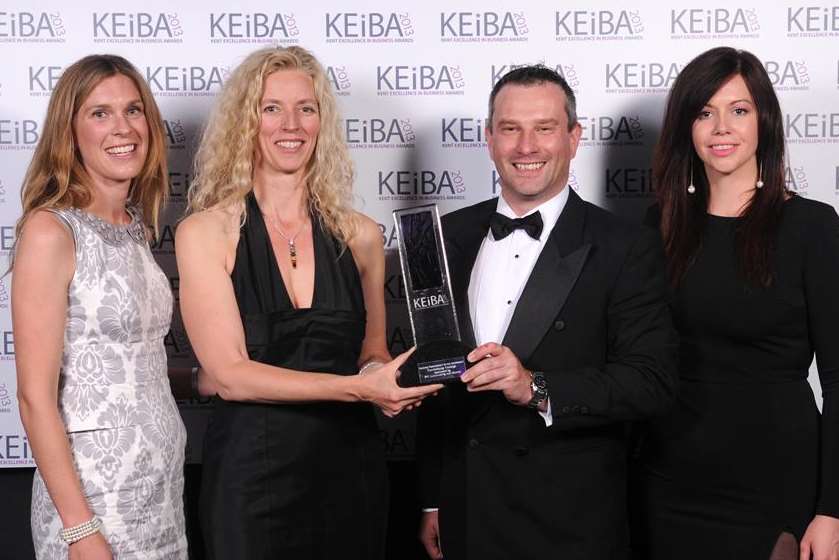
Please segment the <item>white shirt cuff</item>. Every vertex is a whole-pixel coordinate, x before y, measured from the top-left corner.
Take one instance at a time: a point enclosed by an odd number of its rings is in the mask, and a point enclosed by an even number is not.
[[[422,508],[422,512],[424,513],[428,513],[437,512],[439,508]]]
[[[543,419],[545,423],[546,427],[551,427],[553,422],[552,412],[550,398],[547,401],[547,408],[545,412],[540,411],[542,410],[537,410],[539,414]]]

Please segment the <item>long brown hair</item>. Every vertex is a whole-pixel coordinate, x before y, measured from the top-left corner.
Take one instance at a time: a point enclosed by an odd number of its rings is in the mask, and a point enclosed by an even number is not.
[[[16,239],[28,217],[38,209],[75,207],[84,208],[90,204],[92,184],[79,153],[73,128],[74,118],[91,92],[102,80],[117,75],[124,75],[133,81],[140,94],[149,130],[149,144],[146,160],[138,176],[132,179],[127,202],[138,207],[145,223],[158,233],[158,216],[168,192],[168,177],[165,136],[160,112],[146,83],[131,63],[117,55],[89,55],[66,68],[57,83],[50,99],[42,133],[24,178],[21,195],[23,213],[16,224]]]
[[[758,115],[758,144],[756,156],[764,187],[755,191],[753,197],[742,213],[736,232],[736,247],[742,275],[751,285],[768,286],[772,281],[770,257],[786,194],[784,175],[785,147],[781,109],[768,75],[759,60],[749,52],[728,47],[718,47],[700,54],[685,67],[674,82],[667,101],[662,131],[653,156],[653,171],[661,214],[661,230],[668,262],[668,271],[672,284],[677,285],[693,262],[701,245],[701,238],[707,216],[709,186],[704,167],[693,146],[692,125],[706,103],[727,80],[736,75],[742,76],[755,103]],[[695,194],[689,194],[686,186],[692,182],[695,186]]]

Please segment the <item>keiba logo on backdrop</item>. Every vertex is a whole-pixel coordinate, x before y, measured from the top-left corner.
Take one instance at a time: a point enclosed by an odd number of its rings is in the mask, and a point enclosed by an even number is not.
[[[179,276],[175,275],[167,275],[170,284],[170,288],[172,292],[174,302],[179,303]]]
[[[605,93],[630,94],[659,94],[666,93],[681,70],[682,65],[674,62],[660,62],[628,63],[624,62],[614,63],[610,62],[605,65]]]
[[[414,126],[409,118],[375,118],[365,119],[349,118],[344,120],[344,126],[347,144],[352,149],[414,148],[416,137]]]
[[[185,202],[187,197],[187,193],[191,183],[192,176],[190,172],[170,167],[169,176],[169,186],[170,184],[169,200],[173,202]]]
[[[502,189],[502,185],[501,178],[496,169],[493,168],[491,172],[491,192],[493,196],[499,195]],[[579,191],[580,185],[574,169],[572,167],[569,171],[569,175],[567,183],[574,191]]]
[[[64,69],[62,66],[50,65],[46,66],[28,66],[28,91],[30,96],[37,97],[47,97],[51,95],[54,88]]]
[[[643,18],[638,10],[565,10],[555,12],[555,35],[556,41],[603,41],[626,40],[642,40],[645,28]]]
[[[8,284],[9,280],[8,278],[0,278],[0,309],[8,309],[10,300],[10,293]]]
[[[62,43],[66,41],[67,30],[61,12],[41,12],[30,11],[8,12],[0,12],[0,43]]]
[[[670,27],[671,39],[729,39],[756,38],[760,36],[760,20],[756,9],[748,8],[696,8],[692,9],[670,9]]]
[[[33,466],[34,462],[28,440],[25,435],[15,433],[11,434],[0,434],[0,465],[10,465]]]
[[[6,204],[7,189],[4,181],[0,178],[0,204]],[[3,304],[5,303],[3,299],[2,288],[0,288],[0,308],[4,308]],[[1,286],[3,281],[0,277],[0,284]]]
[[[293,44],[299,42],[300,31],[296,17],[293,13],[268,12],[214,12],[209,14],[210,43]]]
[[[451,95],[463,95],[466,84],[463,71],[460,66],[448,65],[391,65],[391,66],[376,66],[376,87],[378,96]]]
[[[151,12],[93,12],[92,17],[93,39],[94,43],[182,43],[184,33],[179,15],[175,13]]]
[[[352,80],[347,67],[342,65],[343,66],[327,66],[325,69],[327,77],[333,88],[335,94],[339,96],[347,96],[351,94]]]
[[[532,64],[541,64],[555,71],[563,77],[575,93],[579,92],[581,86],[579,73],[577,71],[574,64],[559,64],[549,63],[544,60],[538,60]],[[524,63],[513,63],[502,65],[491,65],[491,79],[490,88],[494,86],[505,74],[517,68],[528,65]]]
[[[810,74],[806,62],[802,60],[765,60],[764,66],[776,91],[794,91],[798,90],[802,91],[810,89]]]
[[[839,36],[839,5],[829,6],[799,6],[787,8],[787,37],[796,38],[829,37]]]
[[[581,146],[642,146],[645,134],[644,128],[639,115],[601,116],[582,116],[577,117],[582,129]]]
[[[393,223],[386,225],[378,222],[378,226],[382,237],[383,244],[385,249],[397,249],[398,240],[395,227]]]
[[[440,41],[445,42],[522,42],[528,40],[530,31],[525,13],[520,11],[510,11],[502,12],[489,11],[485,12],[440,12]]]
[[[385,452],[385,456],[388,461],[399,459],[415,460],[415,429],[400,429],[389,423],[387,429],[381,430],[379,434],[384,444]]]
[[[32,119],[4,119],[0,118],[0,150],[34,150],[37,144],[40,134],[40,123]]]
[[[411,14],[406,12],[326,12],[325,17],[325,43],[413,43],[415,31]]]
[[[229,75],[229,68],[224,66],[146,66],[145,71],[145,78],[154,94],[160,96],[211,96],[215,95]]]
[[[0,225],[0,255],[7,256],[14,246],[15,236],[15,225]]]
[[[787,189],[793,191],[802,196],[807,196],[809,187],[809,183],[806,171],[803,166],[789,166],[785,168],[785,182]]]
[[[395,303],[404,302],[406,299],[406,293],[401,273],[398,272],[386,275],[384,289],[386,302],[391,303]]]
[[[0,382],[0,414],[7,414],[13,412],[14,397],[11,392],[8,386],[5,382]]]
[[[424,169],[422,170],[379,170],[377,174],[378,196],[379,200],[465,200],[466,186],[462,170],[453,169]]]
[[[387,337],[388,350],[392,355],[396,355],[406,351],[413,346],[413,335],[410,327],[395,326],[390,328]]]
[[[186,131],[182,120],[178,119],[164,119],[163,123],[169,149],[174,150],[183,150],[186,148],[187,140]]]
[[[173,321],[172,326],[167,334],[164,338],[164,345],[166,349],[168,358],[193,358],[193,352],[187,335],[182,325]]]
[[[834,144],[839,143],[839,113],[825,113],[808,112],[804,113],[785,113],[784,118],[785,135],[788,143],[795,144]]]
[[[175,226],[168,224],[160,225],[159,236],[155,238],[151,244],[151,250],[156,255],[164,254],[167,255],[175,255]]]
[[[2,330],[0,333],[0,361],[14,361],[15,359],[14,335],[12,330]]]
[[[440,130],[441,134],[441,146],[445,148],[486,148],[485,128],[486,118],[455,116],[457,117],[442,118]]]
[[[648,168],[628,167],[609,167],[605,169],[604,183],[605,185],[605,196],[610,199],[645,198],[652,198],[655,194],[653,180],[652,169]]]

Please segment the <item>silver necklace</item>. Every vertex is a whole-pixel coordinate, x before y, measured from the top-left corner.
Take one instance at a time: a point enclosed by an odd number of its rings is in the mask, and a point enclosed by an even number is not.
[[[298,236],[302,231],[305,225],[305,220],[300,226],[295,234],[290,237],[283,232],[275,221],[273,217],[263,213],[263,215],[276,232],[286,241],[288,248],[292,266],[295,270],[297,267],[297,253],[295,241]]]

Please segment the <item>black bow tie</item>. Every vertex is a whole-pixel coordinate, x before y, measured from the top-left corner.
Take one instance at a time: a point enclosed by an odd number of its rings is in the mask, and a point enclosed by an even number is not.
[[[533,239],[538,240],[543,228],[543,222],[539,210],[522,218],[518,218],[512,219],[497,212],[492,215],[490,222],[490,229],[495,240],[499,240],[504,238],[511,234],[515,229],[522,229]]]

